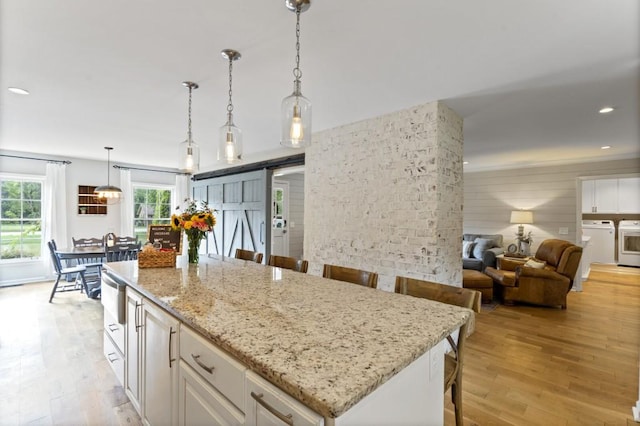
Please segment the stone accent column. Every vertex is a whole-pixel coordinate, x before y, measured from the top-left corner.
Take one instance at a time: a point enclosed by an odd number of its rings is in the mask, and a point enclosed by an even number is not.
[[[396,275],[401,275],[461,286],[461,260],[463,181],[463,136],[462,119],[442,102],[438,101],[313,134],[312,145],[306,148],[304,257],[310,261],[309,273],[321,275],[323,263],[329,263],[374,271],[380,274],[378,288],[392,291]]]

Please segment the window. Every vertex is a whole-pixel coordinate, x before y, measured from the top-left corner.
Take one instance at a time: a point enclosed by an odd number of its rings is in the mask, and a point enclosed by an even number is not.
[[[32,177],[28,178],[0,176],[0,260],[7,260],[36,259],[41,257],[42,235],[42,204],[43,180]]]
[[[141,186],[133,185],[134,195],[134,231],[139,240],[143,242],[147,241],[148,225],[153,224],[169,224],[173,205],[173,189],[169,187],[147,186]]]

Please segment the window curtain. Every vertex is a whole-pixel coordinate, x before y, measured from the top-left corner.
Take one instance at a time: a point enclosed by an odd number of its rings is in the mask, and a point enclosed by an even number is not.
[[[43,204],[42,208],[43,216],[43,220],[41,233],[42,237],[42,260],[48,270],[53,270],[47,242],[55,240],[57,247],[68,247],[67,228],[67,219],[68,215],[67,208],[66,185],[66,164],[60,163],[47,163],[43,195]]]
[[[131,179],[131,170],[120,169],[120,187],[123,193],[120,209],[120,236],[134,236],[134,216],[135,218],[134,209],[133,189]]]

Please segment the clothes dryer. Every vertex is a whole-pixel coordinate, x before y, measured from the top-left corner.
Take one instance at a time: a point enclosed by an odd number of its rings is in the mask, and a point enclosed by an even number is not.
[[[620,220],[618,228],[618,239],[619,243],[618,258],[618,265],[625,266],[640,266],[640,221],[634,220]]]
[[[615,264],[615,226],[613,220],[582,220],[582,229],[583,235],[591,237],[590,242],[592,249],[591,262],[596,263]]]

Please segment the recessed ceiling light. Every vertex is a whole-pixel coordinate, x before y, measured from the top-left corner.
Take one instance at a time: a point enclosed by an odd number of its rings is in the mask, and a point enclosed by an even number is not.
[[[28,90],[16,87],[9,87],[8,89],[11,93],[23,95],[29,95],[30,92]]]
[[[604,150],[612,148],[610,147],[612,146],[604,145],[606,146],[602,146],[601,149]]]
[[[614,109],[613,107],[604,107],[598,111],[600,112],[598,113],[604,114],[609,113],[615,110]]]
[[[463,165],[466,165],[470,163],[467,161],[463,161]]]

